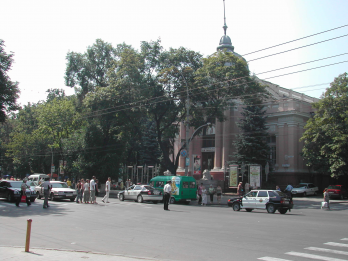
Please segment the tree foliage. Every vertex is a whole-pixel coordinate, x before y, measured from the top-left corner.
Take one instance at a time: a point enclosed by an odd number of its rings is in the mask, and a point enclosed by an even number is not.
[[[14,111],[19,108],[16,102],[19,94],[18,83],[11,81],[10,77],[9,77],[8,73],[11,69],[13,61],[13,53],[9,54],[5,52],[4,47],[4,41],[0,39],[0,122],[4,122],[6,119],[6,112]]]
[[[347,175],[348,171],[348,101],[348,80],[347,73],[343,73],[333,80],[330,86],[322,96],[320,101],[311,105],[316,109],[314,117],[309,119],[305,127],[306,130],[301,138],[304,142],[303,155],[307,161],[307,165],[318,171],[331,173],[331,177],[338,177],[343,175]]]
[[[244,106],[242,114],[244,117],[239,121],[238,125],[241,130],[241,134],[237,135],[237,139],[234,143],[237,151],[235,155],[234,155],[236,159],[238,164],[242,164],[243,161],[246,164],[259,164],[265,166],[268,160],[270,149],[267,143],[267,138],[269,135],[267,131],[266,122],[266,117],[265,115],[266,111],[263,106],[253,105],[249,105],[245,107]]]

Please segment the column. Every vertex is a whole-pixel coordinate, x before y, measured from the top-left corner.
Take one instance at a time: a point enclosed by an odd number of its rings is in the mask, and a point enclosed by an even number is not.
[[[179,142],[179,149],[180,149],[182,145],[186,138],[186,127],[184,123],[182,121],[180,124],[180,130],[178,144]],[[177,172],[185,172],[185,158],[181,156],[179,158],[179,163],[178,167]]]
[[[214,166],[214,170],[220,170],[222,166],[222,123],[217,119],[216,118],[215,136],[215,151]]]
[[[229,157],[230,139],[230,113],[231,115],[230,109],[226,109],[228,110],[225,110],[224,115],[226,119],[227,120],[223,123],[222,142],[222,167],[223,169],[225,168],[225,164],[228,160],[229,162]]]

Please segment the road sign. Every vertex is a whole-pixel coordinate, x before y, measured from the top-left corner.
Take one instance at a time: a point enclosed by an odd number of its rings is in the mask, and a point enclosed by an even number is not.
[[[55,166],[53,164],[51,167],[51,173],[54,173],[55,171]]]
[[[181,154],[182,157],[186,157],[187,155],[187,150],[185,149],[183,149],[180,154]]]
[[[188,167],[190,164],[190,159],[188,158],[186,158],[185,164],[186,162],[185,166]]]

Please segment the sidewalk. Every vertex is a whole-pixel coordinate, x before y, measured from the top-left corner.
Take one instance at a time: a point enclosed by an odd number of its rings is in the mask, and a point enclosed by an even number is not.
[[[111,255],[103,253],[89,252],[87,251],[51,249],[35,248],[31,248],[29,252],[25,252],[25,247],[0,246],[1,260],[13,260],[17,261],[22,260],[28,261],[45,260],[55,261],[84,259],[105,261],[129,261],[148,260],[159,261],[157,259],[138,257],[119,255]]]

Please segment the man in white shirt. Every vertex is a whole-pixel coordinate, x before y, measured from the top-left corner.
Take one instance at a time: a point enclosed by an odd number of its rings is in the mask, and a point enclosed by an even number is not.
[[[45,178],[45,181],[43,182],[44,194],[44,199],[43,208],[45,208],[49,207],[48,202],[49,192],[52,187],[51,183],[50,185],[50,180],[49,178]]]
[[[107,182],[106,180],[105,191],[106,193],[103,199],[102,198],[102,202],[107,203],[109,203],[108,198],[109,200],[109,196],[111,185],[111,179],[109,176]]]
[[[94,176],[93,176],[90,182],[90,194],[91,202],[92,204],[96,204],[95,189],[95,181],[96,177]]]
[[[172,188],[171,186],[171,182],[170,179],[164,187],[163,190],[164,195],[163,196],[164,206],[164,210],[168,210],[169,211],[168,207],[170,196],[171,198],[171,192]]]

